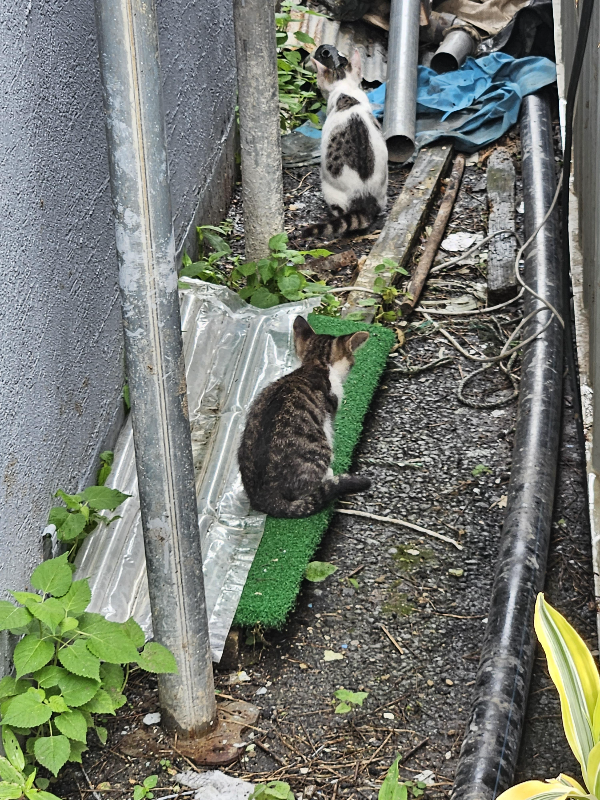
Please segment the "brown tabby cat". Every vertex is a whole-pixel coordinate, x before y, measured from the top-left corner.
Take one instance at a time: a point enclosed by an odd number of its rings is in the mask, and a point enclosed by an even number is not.
[[[315,333],[306,320],[298,316],[294,323],[295,350],[302,363],[299,368],[265,388],[251,406],[238,454],[242,482],[254,509],[278,518],[298,518],[310,516],[323,509],[338,496],[368,489],[371,484],[369,478],[345,474],[334,476],[330,466],[333,458],[333,421],[343,395],[343,382],[354,363],[354,352],[370,337],[366,331],[337,337]]]

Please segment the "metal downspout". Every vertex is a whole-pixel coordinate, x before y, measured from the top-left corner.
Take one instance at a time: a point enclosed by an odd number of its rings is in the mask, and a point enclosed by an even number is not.
[[[211,728],[216,710],[204,591],[181,330],[159,56],[156,14],[154,0],[96,0],[95,4],[119,270],[126,358],[149,589],[155,639],[173,651],[180,673],[159,676],[159,695],[164,724],[184,737],[198,736]]]
[[[486,630],[474,693],[475,698],[460,755],[451,800],[492,800],[512,784],[517,760],[536,645],[532,622],[537,593],[543,589],[552,518],[560,432],[563,370],[563,330],[556,317],[545,331],[528,346],[524,355],[508,501]],[[552,202],[556,183],[550,104],[546,96],[531,95],[524,98],[521,121],[522,163],[526,237],[530,236],[542,221]],[[557,308],[561,308],[562,282],[559,258],[559,230],[555,211],[525,254],[525,282]],[[523,333],[524,338],[542,329],[551,312],[545,308],[533,318]],[[525,315],[543,304],[526,293],[524,305]]]

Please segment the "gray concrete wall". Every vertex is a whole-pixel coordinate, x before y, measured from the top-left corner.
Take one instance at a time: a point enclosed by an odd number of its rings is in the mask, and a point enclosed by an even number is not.
[[[25,589],[31,570],[42,556],[41,535],[55,489],[77,490],[93,480],[98,452],[113,440],[120,423],[123,376],[121,326],[104,126],[92,0],[30,0],[0,0],[0,211],[0,597],[9,589]],[[193,243],[195,222],[218,221],[225,213],[233,180],[234,67],[230,2],[160,0],[158,8],[176,238],[179,248]]]

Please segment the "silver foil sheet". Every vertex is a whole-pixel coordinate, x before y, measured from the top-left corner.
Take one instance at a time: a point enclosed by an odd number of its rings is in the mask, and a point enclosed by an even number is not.
[[[296,366],[292,328],[296,315],[306,316],[318,300],[290,303],[265,310],[250,306],[225,287],[189,280],[190,288],[181,292],[181,312],[189,407],[210,641],[213,660],[219,661],[251,565],[263,532],[265,517],[251,510],[240,479],[236,455],[247,409],[254,398],[265,386]],[[123,621],[132,615],[150,639],[152,630],[131,420],[127,420],[121,432],[115,450],[114,466],[106,484],[132,496],[115,512],[122,517],[109,527],[100,526],[84,543],[77,560],[77,577],[89,577],[93,597],[89,610],[101,613],[110,620]]]

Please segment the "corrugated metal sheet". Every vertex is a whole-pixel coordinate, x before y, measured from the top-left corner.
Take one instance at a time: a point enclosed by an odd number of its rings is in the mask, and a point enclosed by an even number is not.
[[[600,305],[597,288],[600,278],[600,220],[598,211],[600,190],[600,102],[599,87],[600,55],[600,5],[595,3],[575,110],[573,144],[573,166],[569,210],[569,233],[571,248],[571,270],[573,283],[578,352],[586,447],[596,602],[600,601],[600,427],[593,424],[600,413],[600,391],[595,390],[599,388],[600,374]],[[560,101],[561,123],[564,130],[564,111],[566,94],[575,48],[579,22],[579,11],[575,0],[553,0],[558,85]]]
[[[313,52],[321,44],[334,45],[340,53],[349,58],[356,48],[360,51],[364,80],[370,83],[382,83],[386,80],[387,70],[387,48],[385,36],[380,30],[361,21],[346,23],[311,14],[292,12],[293,19],[288,26],[287,31],[291,36],[288,43],[302,47],[309,52]],[[314,38],[315,45],[299,43],[293,36],[298,30]]]

